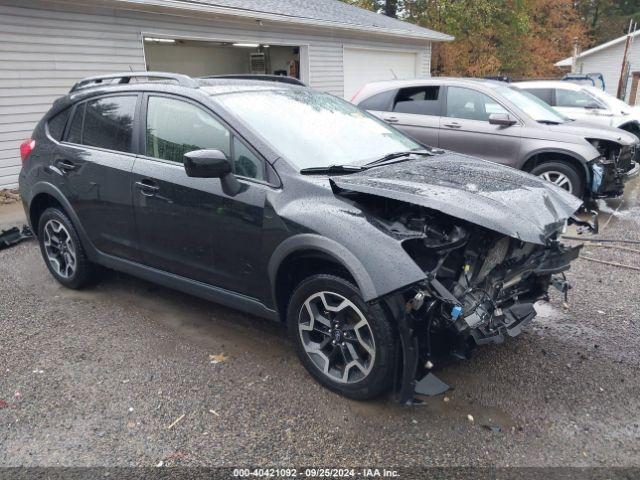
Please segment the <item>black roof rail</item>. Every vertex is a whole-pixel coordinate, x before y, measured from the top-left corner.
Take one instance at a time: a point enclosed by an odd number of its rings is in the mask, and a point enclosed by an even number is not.
[[[178,85],[191,88],[199,88],[198,82],[189,76],[181,74],[162,72],[155,72],[143,71],[141,72],[130,72],[118,73],[89,77],[79,81],[71,88],[70,93],[86,88],[100,86],[104,84],[126,84],[130,83],[131,79],[138,78],[142,78],[166,80],[170,80],[175,81]]]

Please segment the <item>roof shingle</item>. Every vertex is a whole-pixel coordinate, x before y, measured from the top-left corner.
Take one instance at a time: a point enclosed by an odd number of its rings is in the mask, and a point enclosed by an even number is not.
[[[353,6],[338,0],[179,0],[181,3],[207,5],[218,7],[236,9],[259,14],[266,14],[322,22],[328,22],[338,24],[344,27],[365,28],[377,28],[401,32],[434,40],[447,41],[453,39],[448,35],[395,19]],[[370,33],[375,34],[375,30]]]

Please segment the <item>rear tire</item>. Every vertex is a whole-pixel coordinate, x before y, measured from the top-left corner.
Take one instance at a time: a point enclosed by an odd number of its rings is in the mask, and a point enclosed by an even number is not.
[[[533,168],[530,173],[558,186],[571,193],[582,200],[585,192],[585,187],[583,178],[577,168],[569,163],[561,161],[548,161],[540,164]]]
[[[394,370],[394,357],[396,350],[396,337],[390,316],[380,305],[369,305],[363,300],[358,288],[346,280],[332,275],[321,274],[313,276],[303,281],[294,291],[289,305],[287,318],[289,333],[301,361],[309,373],[322,385],[347,397],[360,400],[377,397],[392,387]]]
[[[96,268],[88,259],[75,228],[71,221],[63,211],[56,207],[52,207],[45,210],[40,217],[38,224],[38,237],[41,253],[48,269],[57,281],[68,288],[79,289],[91,283],[95,279]]]

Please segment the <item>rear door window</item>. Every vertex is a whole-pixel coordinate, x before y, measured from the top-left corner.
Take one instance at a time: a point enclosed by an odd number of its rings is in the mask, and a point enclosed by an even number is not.
[[[413,87],[400,89],[396,97],[393,112],[426,115],[441,116],[441,111],[440,92],[441,90],[439,86],[424,86],[420,87]]]
[[[128,95],[126,96],[113,96],[103,97],[78,104],[74,111],[67,133],[66,141],[71,143],[106,149],[120,152],[133,153],[133,133],[137,99],[137,95]]]
[[[137,96],[110,96],[86,102],[82,140],[82,144],[90,146],[128,153],[132,152],[133,127],[137,100]]]
[[[384,92],[375,95],[363,101],[358,105],[361,109],[365,110],[376,111],[390,111],[394,99],[396,95],[396,90],[392,90]]]

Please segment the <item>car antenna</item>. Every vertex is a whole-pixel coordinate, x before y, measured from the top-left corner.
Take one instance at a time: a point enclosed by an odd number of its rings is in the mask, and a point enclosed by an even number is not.
[[[390,69],[390,70],[393,75],[395,80],[398,80],[398,78],[394,70],[392,69]]]

